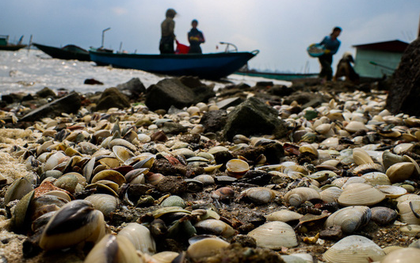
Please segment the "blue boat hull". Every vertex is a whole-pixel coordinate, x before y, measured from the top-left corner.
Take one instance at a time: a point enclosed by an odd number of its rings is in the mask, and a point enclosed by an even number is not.
[[[199,54],[167,55],[128,54],[98,52],[90,50],[90,56],[92,61],[99,65],[110,65],[114,67],[122,68],[137,69],[153,73],[180,76],[184,75],[193,76],[197,76],[204,79],[219,79],[227,76],[233,73],[242,67],[253,57],[258,54],[258,51],[248,52],[220,53]]]

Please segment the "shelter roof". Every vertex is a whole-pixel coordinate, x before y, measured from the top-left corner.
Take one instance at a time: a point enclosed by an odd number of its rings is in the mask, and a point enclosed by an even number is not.
[[[394,52],[403,53],[408,46],[409,44],[405,42],[398,40],[394,40],[390,41],[380,42],[364,44],[357,45],[353,45],[356,49],[371,50],[379,51]]]

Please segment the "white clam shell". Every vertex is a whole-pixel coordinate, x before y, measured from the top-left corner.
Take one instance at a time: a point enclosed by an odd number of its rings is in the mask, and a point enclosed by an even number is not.
[[[230,244],[227,242],[221,239],[217,238],[207,238],[196,242],[192,244],[188,247],[187,252],[188,256],[194,259],[197,259],[214,255],[214,253],[221,249],[228,247]]]
[[[277,221],[273,221],[264,224],[249,232],[248,235],[256,239],[257,246],[265,248],[276,249],[280,249],[283,247],[294,247],[298,245],[296,235],[294,231],[291,226],[283,222]]]
[[[411,162],[401,162],[391,165],[386,171],[386,173],[392,183],[399,182],[401,182],[407,179],[412,175],[415,170],[415,165]]]
[[[326,227],[330,227],[335,225],[340,226],[344,233],[348,233],[348,234],[352,233],[368,223],[371,217],[371,212],[369,207],[365,206],[349,206],[351,207],[346,207],[339,210],[335,212],[329,216],[325,223]]]
[[[143,253],[149,254],[152,255],[157,252],[156,251],[156,245],[154,240],[148,228],[140,224],[131,222],[133,223],[128,223],[118,234],[118,236],[124,236],[129,240],[131,241],[135,248]]]
[[[375,187],[375,188],[385,193],[387,198],[397,198],[403,195],[407,194],[407,190],[404,188],[399,186],[391,185],[379,185]]]
[[[388,177],[385,173],[379,172],[371,172],[363,175],[360,177],[365,179],[367,184],[369,184],[373,186],[380,185],[391,185],[391,183]]]
[[[319,193],[314,189],[307,187],[299,187],[293,189],[287,193],[284,197],[284,198],[289,204],[294,206],[298,206],[304,202],[316,199],[321,199],[321,197]]]
[[[357,121],[350,121],[345,127],[344,129],[349,132],[352,133],[354,133],[360,130],[367,130],[367,128],[364,123]]]
[[[361,205],[370,206],[378,203],[385,199],[386,195],[380,191],[376,189],[370,185],[363,183],[354,183],[348,185],[338,199],[339,204],[344,206],[348,206]]]
[[[402,222],[409,224],[413,224],[420,225],[420,218],[419,218],[412,212],[414,211],[418,216],[420,213],[420,200],[405,200],[407,201],[398,202],[397,207],[399,211],[399,215]]]
[[[373,163],[373,161],[369,154],[363,149],[361,148],[356,148],[354,149],[353,150],[353,158],[356,165],[360,165],[364,164]]]
[[[321,199],[325,202],[328,203],[337,202],[338,198],[341,194],[343,190],[337,187],[333,186],[334,187],[330,187],[320,192]]]
[[[226,238],[232,237],[236,232],[231,226],[224,222],[220,220],[212,219],[205,219],[207,220],[203,220],[196,223],[195,226],[198,229],[202,229],[204,232],[213,234],[220,235]]]
[[[298,220],[303,217],[303,215],[293,211],[291,211],[287,209],[284,209],[277,211],[265,216],[268,222],[269,221],[273,221],[290,222],[288,221]]]
[[[385,253],[379,246],[369,239],[365,237],[356,235],[352,235],[344,238],[335,244],[330,248],[323,254],[323,258],[326,262],[337,263],[345,263],[349,262],[356,263],[362,263],[372,262],[368,260],[379,261],[385,256]]]
[[[85,198],[84,200],[88,201],[92,204],[94,208],[100,211],[104,214],[105,217],[109,217],[111,213],[112,212],[116,210],[118,205],[119,205],[119,199],[114,196],[107,194],[94,194]]]
[[[420,249],[414,248],[402,248],[393,251],[388,254],[387,256],[382,259],[381,263],[394,263],[398,262],[411,263],[415,263],[419,262],[420,254]]]

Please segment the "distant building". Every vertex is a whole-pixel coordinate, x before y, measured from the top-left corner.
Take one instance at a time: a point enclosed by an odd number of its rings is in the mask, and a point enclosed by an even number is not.
[[[402,56],[405,50],[409,44],[405,42],[398,40],[391,41],[381,42],[366,44],[356,45],[352,46],[356,48],[355,65],[354,69],[360,76],[365,77],[380,78],[386,75],[391,75],[395,70],[398,66]]]

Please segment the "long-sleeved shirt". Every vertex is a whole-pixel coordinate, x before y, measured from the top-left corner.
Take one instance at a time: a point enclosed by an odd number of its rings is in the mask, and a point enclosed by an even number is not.
[[[332,39],[331,36],[326,36],[321,42],[320,44],[324,45],[326,49],[330,50],[331,51],[330,53],[331,55],[335,54],[338,50],[341,42],[337,39]]]

